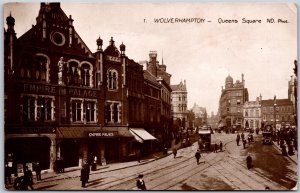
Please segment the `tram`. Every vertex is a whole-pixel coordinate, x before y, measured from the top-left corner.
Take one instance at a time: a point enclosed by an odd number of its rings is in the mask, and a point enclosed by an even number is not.
[[[202,151],[211,151],[211,130],[209,129],[199,129],[198,133],[199,137],[198,141],[199,149]]]
[[[271,145],[272,143],[273,131],[273,127],[270,125],[266,125],[263,130],[262,134],[263,138],[262,142],[264,143],[262,144],[267,144]]]

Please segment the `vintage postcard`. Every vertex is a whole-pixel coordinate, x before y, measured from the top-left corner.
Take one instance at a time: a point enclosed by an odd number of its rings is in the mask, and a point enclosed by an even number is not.
[[[135,2],[127,3],[78,3],[50,2],[22,3],[4,3],[4,62],[4,139],[5,189],[10,190],[225,190],[297,190],[298,173],[297,112],[297,64],[298,60],[297,35],[297,5],[293,3],[200,3]]]

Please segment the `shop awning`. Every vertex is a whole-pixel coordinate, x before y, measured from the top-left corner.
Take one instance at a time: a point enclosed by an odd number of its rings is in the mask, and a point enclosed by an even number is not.
[[[125,137],[132,138],[134,137],[129,131],[127,127],[103,127],[99,128],[93,127],[59,127],[61,128],[57,128],[57,138],[105,138]]]
[[[152,140],[157,140],[157,139],[145,130],[142,128],[130,128],[129,130],[130,132],[138,142],[143,143],[143,141]]]

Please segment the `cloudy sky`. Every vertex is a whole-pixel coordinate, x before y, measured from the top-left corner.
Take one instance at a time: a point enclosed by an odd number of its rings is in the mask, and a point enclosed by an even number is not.
[[[62,3],[61,6],[67,15],[73,15],[75,29],[88,46],[92,52],[96,51],[96,39],[100,36],[104,41],[104,49],[109,43],[110,37],[114,37],[117,47],[123,42],[126,46],[126,55],[138,62],[149,59],[149,51],[156,49],[160,62],[162,58],[167,67],[167,71],[172,75],[171,84],[176,84],[186,79],[188,92],[188,107],[191,108],[196,103],[201,106],[206,107],[209,115],[211,111],[217,112],[221,89],[225,82],[225,78],[229,75],[235,80],[241,80],[241,74],[244,73],[246,86],[249,92],[249,99],[254,100],[261,92],[263,99],[271,99],[275,95],[279,98],[287,98],[288,82],[293,74],[294,61],[297,57],[297,7],[293,4],[281,4],[269,3],[251,4],[199,3],[192,3],[80,3]],[[4,9],[4,20],[11,13],[16,21],[15,29],[18,37],[31,28],[31,24],[36,24],[35,18],[38,14],[40,4],[20,3],[16,4],[5,4]],[[197,18],[197,22],[178,22],[178,19]],[[161,18],[170,23],[156,23],[155,20]],[[247,20],[256,20],[255,23],[242,23]],[[267,23],[267,18],[271,22],[273,18],[275,23]],[[222,23],[230,19],[232,23]],[[279,18],[283,22],[278,22]]]

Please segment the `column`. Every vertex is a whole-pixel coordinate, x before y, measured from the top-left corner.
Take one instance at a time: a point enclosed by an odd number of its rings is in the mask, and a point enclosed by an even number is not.
[[[56,148],[56,144],[55,137],[51,137],[50,140],[51,140],[50,151],[50,171],[54,171],[53,170],[54,163],[57,158]]]

